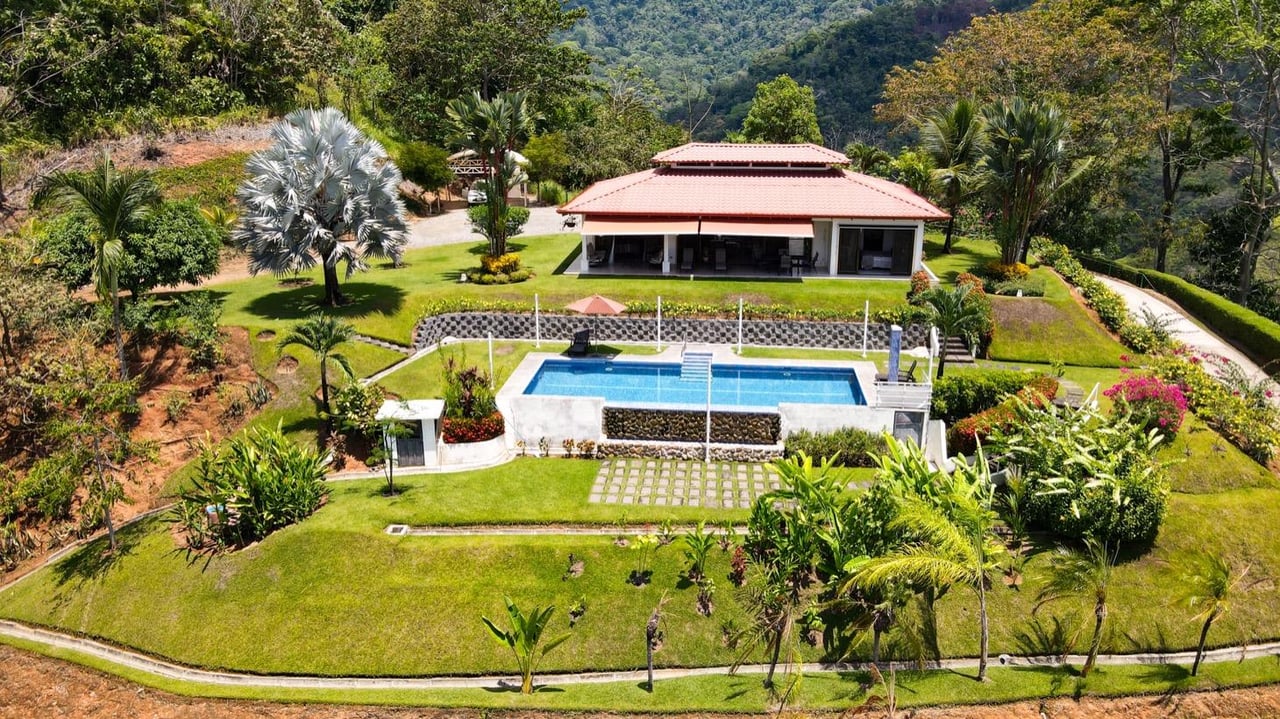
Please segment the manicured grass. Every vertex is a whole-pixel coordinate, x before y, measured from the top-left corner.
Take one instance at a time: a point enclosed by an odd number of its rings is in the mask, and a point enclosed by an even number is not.
[[[448,474],[425,474],[396,477],[397,495],[393,499],[381,496],[386,484],[380,480],[343,481],[332,484],[329,523],[339,526],[378,532],[393,522],[417,525],[527,524],[585,523],[607,525],[624,518],[629,523],[658,523],[667,520],[689,524],[698,520],[746,522],[748,510],[722,510],[694,507],[624,506],[588,503],[590,490],[601,464],[598,460],[524,457],[490,469]],[[867,478],[865,471],[856,478]]]
[[[1260,465],[1224,439],[1188,411],[1182,428],[1176,438],[1160,451],[1159,458],[1166,463],[1173,491],[1200,494],[1242,488],[1280,488],[1280,478]]]
[[[502,671],[506,657],[482,635],[477,616],[498,611],[502,592],[526,602],[554,603],[563,608],[581,595],[591,607],[573,642],[548,659],[547,669],[574,670],[636,667],[642,655],[627,627],[640,627],[663,590],[672,592],[665,664],[729,664],[733,654],[720,644],[719,623],[740,613],[725,577],[727,557],[715,549],[710,575],[721,585],[714,620],[692,613],[694,590],[681,585],[679,544],[658,551],[653,584],[641,590],[624,583],[637,553],[613,547],[608,537],[427,538],[386,536],[385,524],[476,521],[609,521],[623,514],[587,505],[584,496],[596,463],[578,460],[529,459],[495,470],[464,475],[403,478],[405,493],[392,500],[382,496],[379,480],[335,484],[331,501],[316,516],[233,555],[187,565],[176,552],[166,524],[153,520],[122,531],[125,548],[116,562],[101,562],[101,545],[90,546],[5,592],[3,616],[89,634],[189,663],[264,672],[310,672],[326,674],[404,674]],[[1154,548],[1117,568],[1105,652],[1194,647],[1197,631],[1191,612],[1175,603],[1181,562],[1191,551],[1224,551],[1251,565],[1251,576],[1266,578],[1280,573],[1280,551],[1269,529],[1280,522],[1280,490],[1250,489],[1203,495],[1173,494],[1166,523]],[[1031,613],[1045,558],[1037,555],[1028,563],[1026,584],[1020,593],[998,584],[990,594],[993,653],[1041,653],[1048,648],[1035,636],[1056,616],[1079,622],[1086,607],[1065,602]],[[1280,600],[1280,589],[1265,583],[1248,586],[1209,637],[1214,646],[1280,637],[1280,626],[1271,610]],[[971,656],[978,650],[972,593],[955,588],[939,603],[940,649],[947,656]],[[569,552],[586,560],[586,573],[578,580],[561,580]],[[686,519],[688,513],[638,509],[628,520]],[[741,520],[744,512],[703,512],[701,516]]]
[[[751,303],[848,310],[860,309],[868,299],[873,310],[898,304],[905,300],[906,282],[810,278],[798,279],[755,278],[747,280],[724,279],[626,278],[556,274],[557,270],[578,247],[579,235],[564,234],[521,238],[512,245],[537,275],[524,283],[501,286],[458,284],[457,277],[478,265],[482,244],[462,244],[410,250],[401,268],[392,268],[389,263],[375,263],[373,268],[342,283],[351,304],[330,312],[352,321],[361,332],[407,345],[412,329],[430,303],[459,299],[521,302],[531,307],[536,293],[545,312],[558,311],[572,301],[597,292],[620,301],[654,302],[658,295],[669,301],[716,305],[736,305],[740,297]],[[223,324],[279,328],[318,310],[322,291],[319,271],[302,275],[314,281],[307,286],[283,285],[276,277],[264,276],[211,286],[212,290],[224,300]]]
[[[636,712],[739,712],[760,713],[772,708],[772,700],[761,687],[759,674],[721,675],[657,681],[652,692],[632,681],[541,687],[531,696],[493,689],[440,690],[278,689],[216,685],[167,679],[112,664],[80,652],[0,637],[0,643],[72,662],[115,675],[150,688],[186,696],[285,702],[424,706],[516,710]],[[1203,665],[1199,677],[1190,677],[1185,666],[1101,666],[1087,679],[1081,679],[1072,669],[1047,667],[990,668],[988,683],[979,684],[964,672],[898,672],[896,683],[900,708],[1007,702],[1069,696],[1173,695],[1182,692],[1254,686],[1280,681],[1280,667],[1274,657]],[[862,672],[839,673],[817,672],[804,675],[789,705],[794,708],[847,710],[864,704],[871,677]],[[880,695],[884,692],[877,686],[869,694]]]
[[[939,232],[927,232],[925,242],[925,263],[942,282],[947,285],[953,284],[959,274],[972,271],[974,267],[999,258],[999,248],[995,242],[987,239],[953,237],[952,254],[943,254],[944,235]]]

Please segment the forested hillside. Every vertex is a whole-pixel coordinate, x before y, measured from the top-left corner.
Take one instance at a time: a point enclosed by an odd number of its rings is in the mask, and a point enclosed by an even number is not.
[[[709,139],[719,138],[725,131],[737,128],[746,114],[757,85],[785,72],[816,91],[820,128],[828,145],[837,148],[852,140],[882,140],[887,128],[875,124],[871,110],[880,99],[885,74],[895,66],[930,58],[948,35],[967,26],[974,15],[1017,9],[1030,4],[1022,0],[941,0],[937,3],[917,3],[906,0],[883,5],[856,19],[843,21],[809,31],[776,48],[758,54],[748,68],[716,83],[708,94],[712,110],[697,128],[697,135]],[[683,120],[688,113],[687,108],[676,108],[674,118]],[[694,111],[695,118],[705,111],[705,103]]]
[[[688,85],[715,81],[743,70],[754,55],[813,29],[858,16],[885,0],[571,0],[568,5],[585,9],[588,15],[564,36],[582,47],[606,67],[629,65],[640,67],[666,92],[674,96],[683,95]]]

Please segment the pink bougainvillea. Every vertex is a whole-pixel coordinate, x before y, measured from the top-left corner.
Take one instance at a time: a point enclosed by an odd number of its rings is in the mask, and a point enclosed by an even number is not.
[[[1149,429],[1156,428],[1168,439],[1176,435],[1183,422],[1187,408],[1187,400],[1181,387],[1176,384],[1167,383],[1157,377],[1144,374],[1133,374],[1104,391],[1104,395],[1114,400],[1118,407],[1127,407],[1133,420]]]

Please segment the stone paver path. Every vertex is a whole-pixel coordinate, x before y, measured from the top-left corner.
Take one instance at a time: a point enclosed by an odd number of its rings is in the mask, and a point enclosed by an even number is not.
[[[688,460],[634,459],[614,459],[603,461],[589,497],[589,502],[614,505],[675,506],[748,509],[757,496],[778,489],[780,485],[776,472],[771,465],[724,462],[704,462]]]

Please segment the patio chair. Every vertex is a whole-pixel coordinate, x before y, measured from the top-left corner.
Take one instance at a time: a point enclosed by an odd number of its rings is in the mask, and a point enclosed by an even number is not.
[[[693,269],[694,257],[694,249],[690,247],[686,247],[683,251],[680,266],[681,271],[689,271]]]
[[[904,371],[899,371],[899,382],[917,383],[915,372],[919,364],[919,360],[913,360],[910,366]],[[888,382],[889,378],[887,373],[877,373],[874,379],[878,382]]]
[[[590,352],[590,344],[591,330],[587,328],[576,331],[573,336],[573,341],[566,353],[567,355],[580,357],[585,356]]]
[[[727,271],[727,253],[725,248],[717,248],[715,251],[715,271]]]

